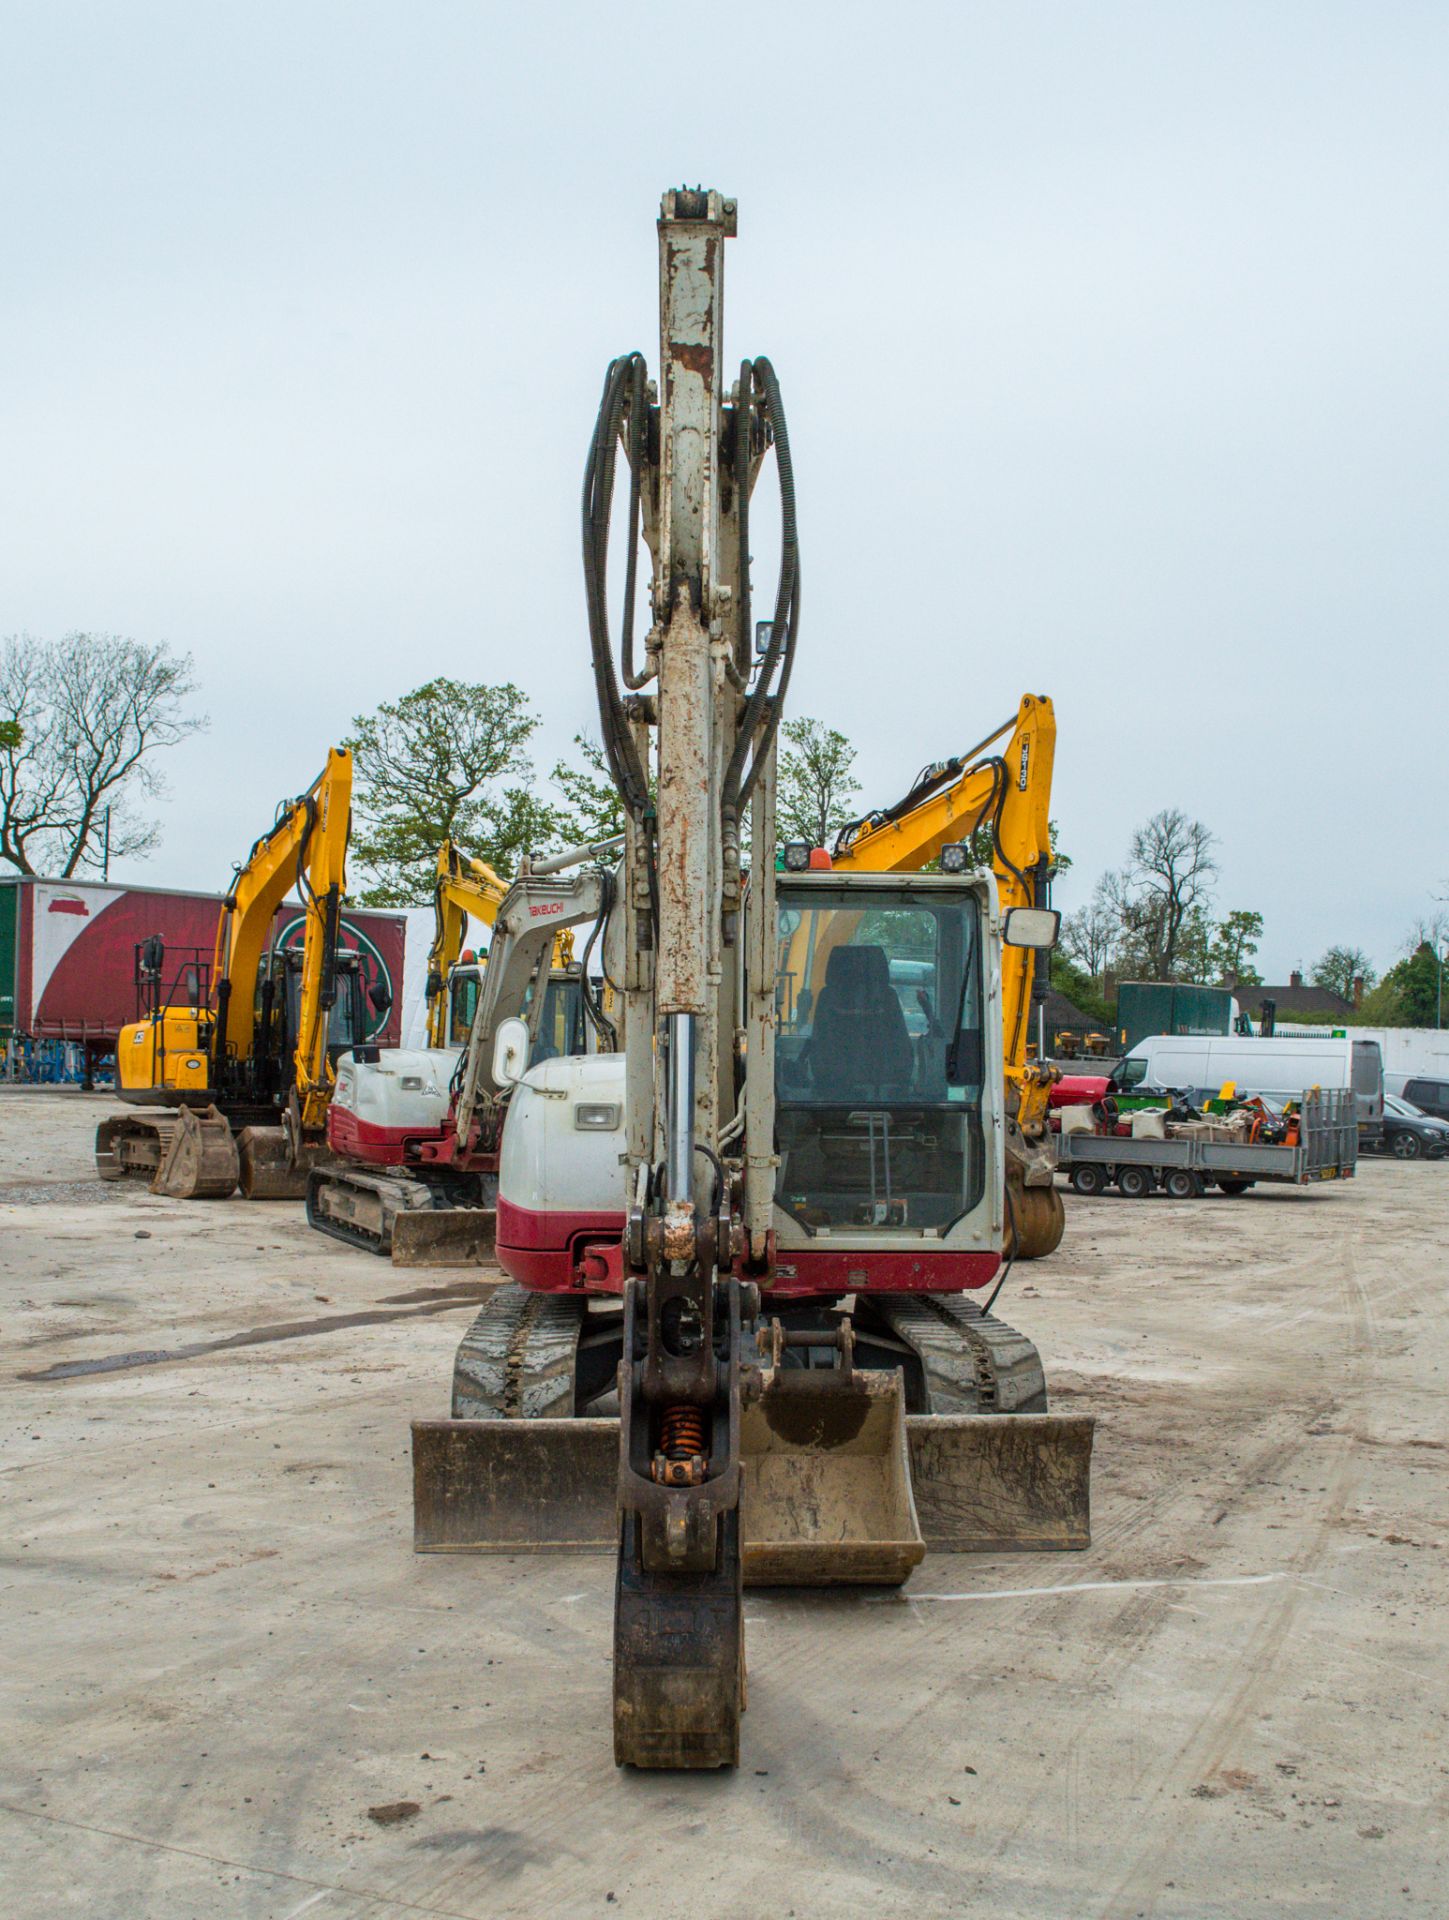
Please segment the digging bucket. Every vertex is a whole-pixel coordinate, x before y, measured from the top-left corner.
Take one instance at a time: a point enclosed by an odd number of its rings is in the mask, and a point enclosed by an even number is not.
[[[306,1197],[308,1171],[313,1160],[305,1154],[300,1164],[293,1162],[285,1129],[281,1127],[247,1126],[237,1136],[240,1190],[248,1200],[279,1200],[302,1199]]]
[[[201,1111],[182,1105],[176,1112],[177,1125],[166,1145],[151,1185],[151,1192],[181,1199],[225,1198],[233,1194],[239,1178],[239,1162],[236,1144],[228,1121],[214,1105]]]

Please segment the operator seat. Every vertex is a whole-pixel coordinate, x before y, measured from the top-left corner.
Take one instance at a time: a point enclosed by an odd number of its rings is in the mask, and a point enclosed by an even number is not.
[[[809,1052],[816,1098],[843,1102],[877,1099],[909,1089],[914,1052],[899,1001],[891,986],[886,951],[879,945],[836,946],[829,955],[825,981],[816,1004]]]

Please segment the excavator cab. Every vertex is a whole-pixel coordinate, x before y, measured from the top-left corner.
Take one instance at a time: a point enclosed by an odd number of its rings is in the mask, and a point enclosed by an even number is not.
[[[777,1204],[809,1241],[867,1232],[878,1249],[897,1236],[910,1243],[925,1233],[938,1240],[983,1203],[987,1158],[982,1119],[985,1009],[984,935],[990,930],[984,883],[821,873],[779,887],[780,966],[776,991]]]
[[[257,1041],[253,1084],[265,1087],[273,1099],[281,1098],[289,1082],[291,1062],[299,1034],[304,956],[300,947],[272,948],[259,969],[255,1003],[255,1030]],[[326,1054],[334,1069],[340,1056],[366,1041],[371,1024],[359,954],[353,949],[339,949],[336,955],[336,998],[328,1014]]]

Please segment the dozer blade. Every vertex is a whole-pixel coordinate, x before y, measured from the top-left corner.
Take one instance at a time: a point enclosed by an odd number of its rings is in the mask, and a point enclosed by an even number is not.
[[[462,1207],[400,1211],[392,1221],[392,1264],[403,1267],[470,1267],[492,1263],[495,1252],[496,1210],[489,1208]]]
[[[1094,1419],[1086,1414],[915,1415],[907,1418],[912,1484],[921,1530],[931,1550],[947,1552],[1005,1552],[1086,1549],[1090,1544],[1090,1472]]]
[[[414,1421],[413,1425],[414,1547],[418,1552],[616,1552],[617,1543],[618,1420],[602,1418]],[[1089,1482],[1093,1421],[1089,1415],[907,1415],[904,1424],[918,1534],[928,1552],[989,1552],[1079,1549],[1090,1545]],[[767,1566],[783,1546],[775,1523],[785,1508],[755,1502],[752,1483],[764,1462],[748,1437],[753,1408],[746,1410],[742,1454],[745,1465],[744,1550],[746,1584],[779,1584],[753,1568]],[[803,1490],[803,1467],[796,1461],[792,1498]],[[872,1469],[884,1497],[884,1462]]]
[[[200,1112],[185,1105],[177,1110],[177,1126],[165,1149],[150,1188],[155,1193],[182,1199],[228,1198],[236,1188],[239,1170],[237,1148],[228,1121],[214,1105]]]

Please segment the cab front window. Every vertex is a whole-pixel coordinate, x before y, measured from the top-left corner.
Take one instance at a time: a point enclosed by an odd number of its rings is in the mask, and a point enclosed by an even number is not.
[[[778,1203],[810,1232],[945,1230],[980,1201],[985,1181],[981,1109],[984,1066],[981,906],[976,895],[927,889],[782,888],[777,996]]]

